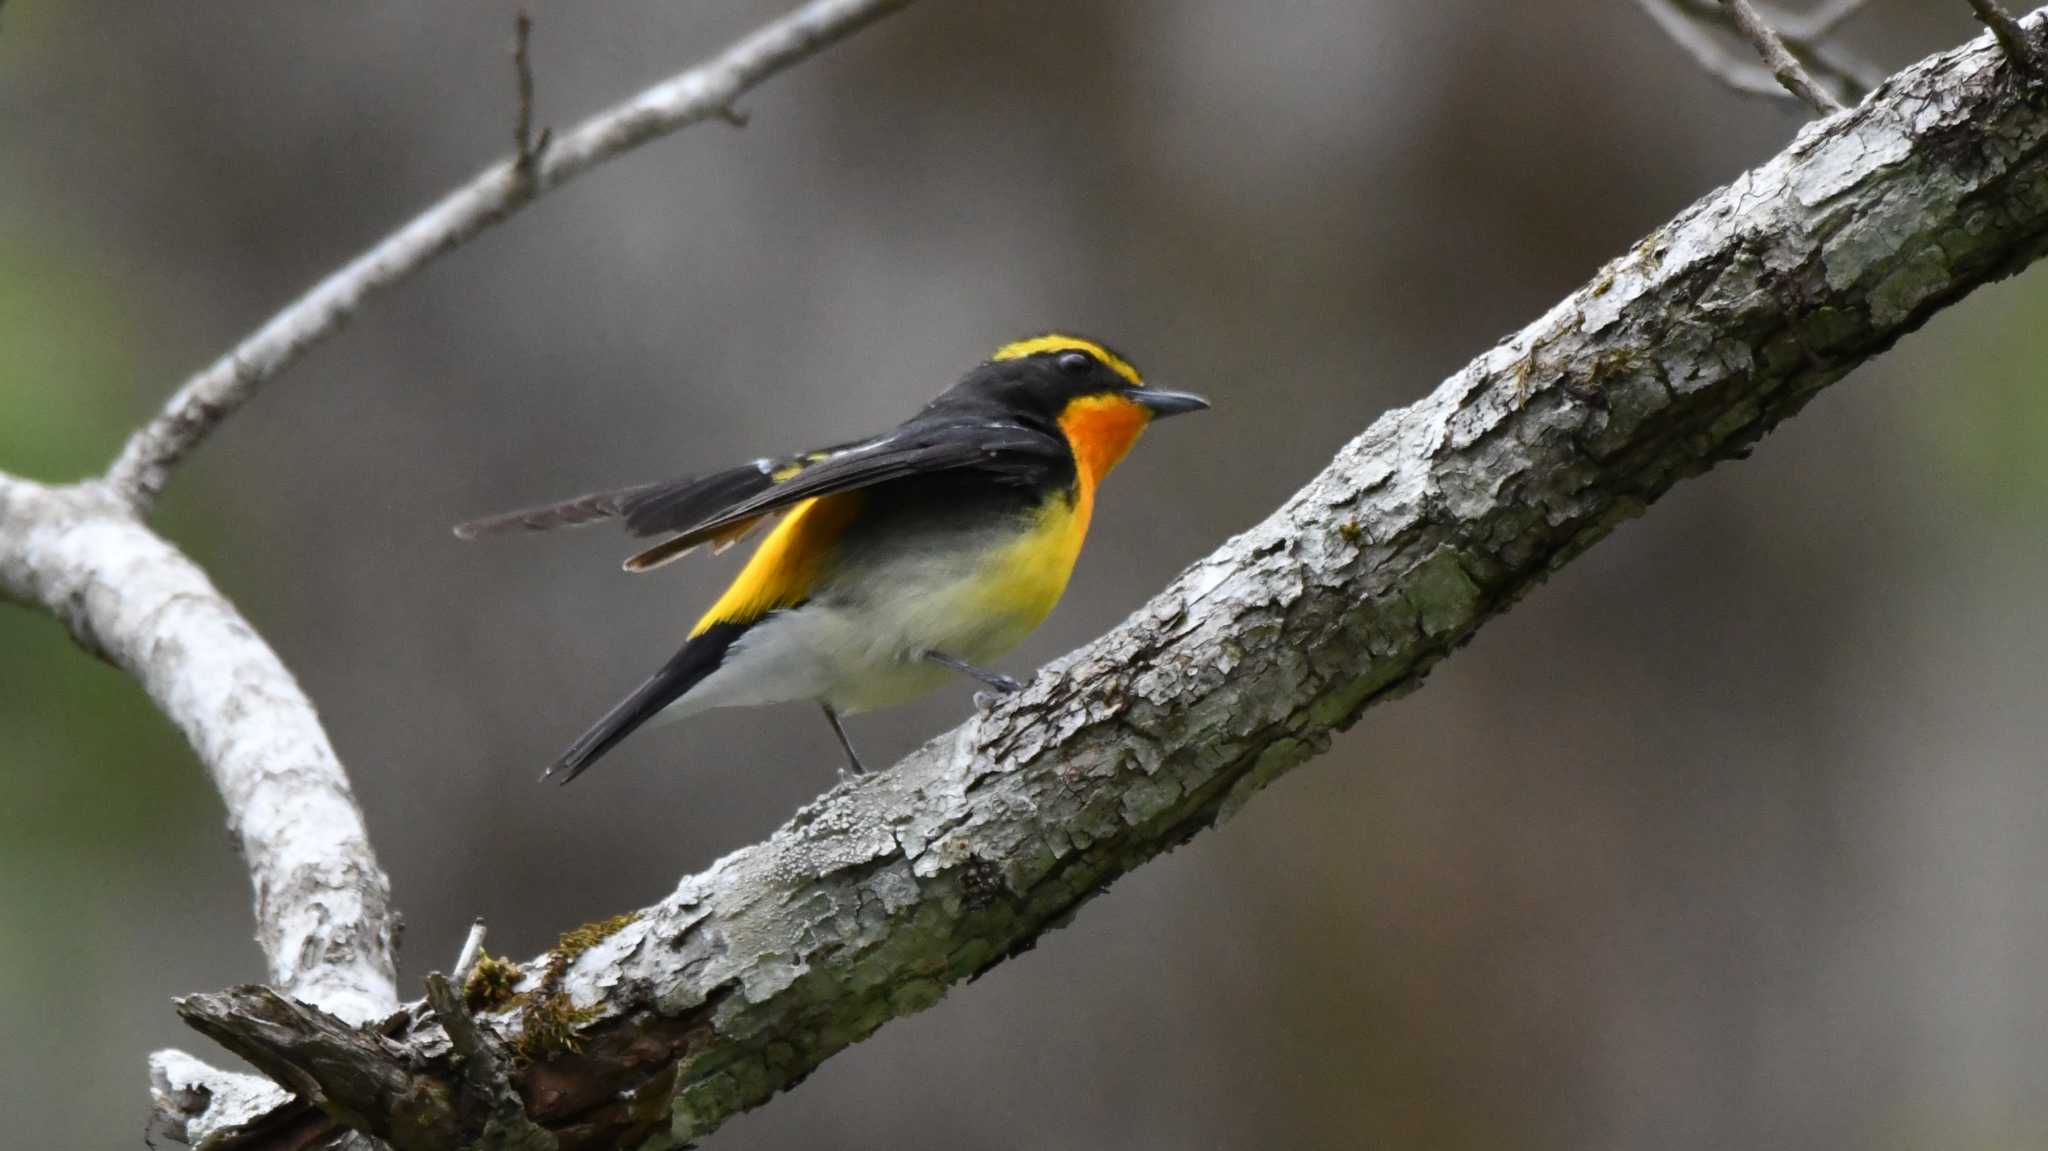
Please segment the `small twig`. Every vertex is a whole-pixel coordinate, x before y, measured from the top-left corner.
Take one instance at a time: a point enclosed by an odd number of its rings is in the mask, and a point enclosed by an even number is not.
[[[1696,65],[1713,78],[1742,93],[1777,99],[1790,98],[1768,71],[1750,61],[1727,52],[1701,24],[1669,0],[1637,0],[1638,5],[1666,36],[1692,57]]]
[[[517,98],[514,139],[515,149],[515,166],[522,178],[530,182],[534,176],[539,156],[549,143],[551,132],[544,127],[537,142],[532,133],[534,101],[534,84],[529,51],[532,22],[530,15],[523,9],[516,14],[515,25],[514,64]]]
[[[1733,19],[1738,32],[1753,48],[1779,83],[1819,113],[1829,114],[1843,110],[1843,105],[1828,91],[1817,83],[1787,48],[1777,33],[1763,18],[1748,0],[1722,0]]]
[[[1789,102],[1801,102],[1799,97],[1781,85],[1772,72],[1756,63],[1747,45],[1733,42],[1739,31],[1733,13],[1718,0],[1637,0],[1638,6],[1709,75],[1740,93]],[[1801,17],[1772,10],[1763,12],[1793,56],[1810,70],[1821,86],[1840,99],[1857,100],[1876,86],[1884,76],[1880,69],[1827,40],[1841,23],[1862,9],[1866,0],[1838,0]]]
[[[1968,0],[1978,20],[1987,26],[2003,50],[2016,67],[2029,74],[2038,74],[2043,70],[2042,59],[2023,27],[1994,0]]]
[[[465,987],[482,956],[486,932],[485,922],[479,917],[473,923],[450,976],[453,985],[458,988]]]

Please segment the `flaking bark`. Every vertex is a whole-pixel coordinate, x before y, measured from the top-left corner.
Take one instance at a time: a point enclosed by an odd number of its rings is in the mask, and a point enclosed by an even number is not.
[[[1386,413],[1277,513],[1195,565],[1115,632],[1044,670],[1029,687],[887,770],[842,786],[805,808],[767,841],[727,856],[630,921],[526,968],[525,997],[480,1020],[516,1046],[546,982],[573,1012],[569,1042],[541,1053],[513,1077],[531,1116],[568,1148],[678,1146],[798,1081],[828,1056],[1025,948],[1115,878],[1226,816],[1277,775],[1317,753],[1370,704],[1408,690],[1488,619],[1682,478],[1736,456],[1814,395],[1972,289],[2028,265],[2048,242],[2048,123],[2041,96],[1987,37],[1896,75],[1860,107],[1808,126],[1783,154],[1695,204],[1552,309],[1411,406]],[[445,1122],[415,1111],[401,1124],[388,1100],[454,1097],[448,1040],[418,1007],[384,1039],[336,1049],[331,1027],[256,987],[188,998],[180,1010],[211,1036],[403,1148],[441,1147],[418,1136]]]

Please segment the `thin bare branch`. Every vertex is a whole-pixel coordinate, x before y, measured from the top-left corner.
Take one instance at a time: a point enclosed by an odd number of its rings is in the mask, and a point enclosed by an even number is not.
[[[130,439],[105,476],[112,488],[138,510],[147,508],[166,484],[171,469],[230,415],[291,364],[342,327],[366,301],[519,210],[536,197],[625,152],[707,118],[732,119],[734,101],[758,84],[908,4],[911,0],[816,0],[758,29],[707,62],[679,74],[557,136],[522,177],[520,155],[491,166],[288,305],[219,360],[182,384],[161,413]]]
[[[1783,89],[1768,70],[1750,60],[1727,51],[1704,24],[1679,8],[1673,0],[1636,0],[1637,4],[1671,40],[1686,52],[1702,70],[1727,86],[1745,94],[1775,99],[1791,99],[1790,93]]]
[[[2005,53],[2021,71],[2038,76],[2043,70],[2042,54],[2017,21],[1994,0],[1968,0],[1977,19],[1987,26]]]
[[[532,129],[534,114],[534,83],[529,54],[532,21],[530,15],[523,9],[517,13],[515,20],[514,66],[517,100],[514,135],[515,167],[523,179],[531,182],[539,156],[549,143],[551,132],[544,128],[536,141]]]
[[[798,813],[767,841],[728,855],[643,912],[570,933],[514,985],[541,990],[503,1000],[482,1021],[535,1058],[513,1077],[531,1120],[583,1150],[689,1143],[797,1081],[839,1050],[1034,943],[1110,882],[1232,813],[1376,703],[1405,693],[1487,622],[1681,480],[1748,452],[1758,437],[1952,303],[2048,253],[2048,110],[2009,80],[2002,54],[1979,42],[1903,71],[1855,111],[1813,126],[1781,154],[1683,211],[1530,324],[1411,405],[1386,413],[1275,513],[1191,567],[1127,622],[893,767],[842,785]],[[256,986],[187,998],[187,1020],[290,1084],[310,1075],[329,1106],[410,1151],[443,1151],[458,1079],[451,1037],[425,1015],[406,1015],[381,1044],[336,1045],[329,1025]],[[394,1093],[413,1107],[401,1125],[390,1110]]]
[[[1769,25],[1748,0],[1722,0],[1733,18],[1738,32],[1752,47],[1778,82],[1817,112],[1826,115],[1842,110],[1843,106],[1831,93],[1817,83],[1786,47],[1776,31]]]
[[[1758,64],[1740,35],[1734,13],[1719,0],[1636,0],[1639,7],[1710,76],[1744,94],[1797,103],[1804,103],[1766,68]],[[1841,23],[1862,9],[1864,0],[1839,0],[1801,16],[1773,10],[1757,9],[1766,21],[1779,30],[1780,38],[1792,55],[1815,75],[1817,83],[1839,99],[1858,100],[1882,79],[1883,71],[1828,39]]]

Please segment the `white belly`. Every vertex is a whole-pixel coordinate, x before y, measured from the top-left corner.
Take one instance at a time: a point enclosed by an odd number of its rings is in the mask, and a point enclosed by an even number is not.
[[[826,589],[809,603],[764,617],[736,641],[719,668],[664,712],[665,721],[716,708],[819,699],[846,714],[902,704],[949,683],[972,686],[959,674],[922,658],[932,650],[981,666],[1011,651],[1045,616],[1063,588],[1070,560],[1056,573],[1025,573],[1037,582],[1052,582],[1048,596],[1000,595],[1006,585],[1018,582],[1016,547],[1002,547],[937,556],[915,554],[860,572],[858,599]]]

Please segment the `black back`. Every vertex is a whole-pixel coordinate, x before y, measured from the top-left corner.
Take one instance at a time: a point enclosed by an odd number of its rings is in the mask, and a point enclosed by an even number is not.
[[[1037,492],[1071,488],[1075,478],[1074,456],[1057,421],[1069,402],[1078,397],[1127,389],[1138,382],[1125,361],[1099,343],[1046,336],[1008,348],[1045,344],[1044,349],[998,357],[978,365],[903,424],[882,435],[781,458],[765,458],[722,471],[586,495],[462,524],[455,531],[465,538],[505,530],[544,530],[620,517],[631,534],[673,537],[627,561],[629,570],[645,570],[673,560],[707,541],[725,545],[743,535],[751,524],[804,500],[920,476],[950,473],[974,486],[992,484]]]

